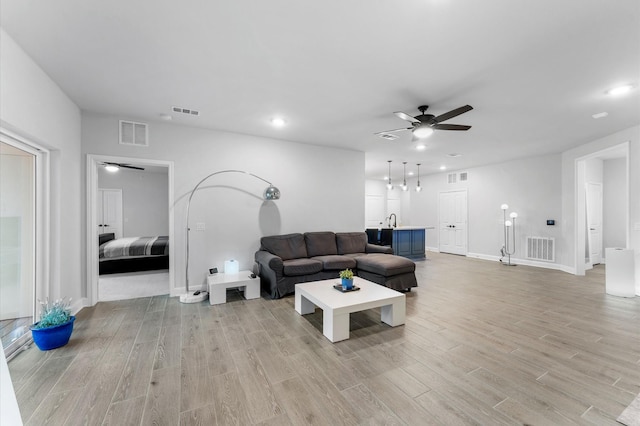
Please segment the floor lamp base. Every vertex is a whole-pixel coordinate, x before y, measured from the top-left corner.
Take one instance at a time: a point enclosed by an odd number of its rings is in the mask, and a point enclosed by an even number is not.
[[[207,299],[208,297],[208,292],[206,291],[194,291],[196,292],[191,292],[181,295],[180,296],[180,302],[183,303],[198,303],[203,301]]]

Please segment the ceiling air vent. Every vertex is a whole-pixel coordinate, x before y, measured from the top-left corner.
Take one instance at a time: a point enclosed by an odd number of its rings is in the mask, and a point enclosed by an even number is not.
[[[173,106],[172,109],[175,112],[193,116],[199,116],[199,111],[191,109]]]
[[[145,123],[140,123],[138,122],[119,120],[119,143],[125,145],[148,146],[148,125]]]
[[[387,140],[391,140],[390,141],[398,139],[398,137],[399,136],[388,133],[380,133],[379,136],[380,137]]]

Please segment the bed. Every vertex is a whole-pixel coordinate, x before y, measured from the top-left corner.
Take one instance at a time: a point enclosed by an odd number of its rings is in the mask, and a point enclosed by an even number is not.
[[[115,239],[114,233],[99,234],[99,274],[101,275],[130,272],[169,269],[169,243],[168,236],[142,237],[131,237]]]

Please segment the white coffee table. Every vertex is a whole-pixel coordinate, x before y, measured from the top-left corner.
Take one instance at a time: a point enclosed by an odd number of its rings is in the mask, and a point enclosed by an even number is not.
[[[245,299],[254,299],[260,297],[260,278],[251,278],[252,271],[243,270],[235,274],[231,274],[219,273],[208,275],[207,280],[209,291],[209,300],[211,305],[226,303],[226,290],[230,288],[238,288],[244,292]]]
[[[406,299],[404,294],[378,284],[367,281],[359,277],[354,277],[354,285],[361,288],[357,291],[342,293],[332,287],[340,282],[340,278],[297,284],[295,286],[295,309],[301,315],[313,313],[316,307],[323,309],[323,334],[332,342],[349,339],[349,323],[350,313],[381,307],[381,321],[391,326],[397,326],[405,323]]]

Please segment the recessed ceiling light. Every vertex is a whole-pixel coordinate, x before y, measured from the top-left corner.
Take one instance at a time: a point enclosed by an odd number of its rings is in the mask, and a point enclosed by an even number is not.
[[[413,171],[409,171],[407,174],[410,176],[413,176],[414,174],[414,172]]]
[[[603,118],[604,117],[608,116],[608,113],[606,112],[602,112],[600,113],[594,114],[591,116],[595,119]]]
[[[106,171],[113,173],[117,172],[119,170],[119,166],[111,164],[106,164],[104,167]]]
[[[426,149],[426,145],[422,144],[418,144],[416,147],[416,150],[424,150]]]
[[[281,127],[285,126],[286,122],[283,118],[279,117],[275,117],[271,119],[271,124],[275,127]]]
[[[463,154],[455,153],[451,153],[447,154],[448,157],[455,158],[463,156],[461,155]]]
[[[626,84],[624,85],[618,86],[608,90],[606,93],[609,95],[615,96],[619,96],[625,94],[629,92],[634,88],[631,84]]]
[[[445,165],[441,165],[440,168],[440,170],[446,170],[446,166]]]

